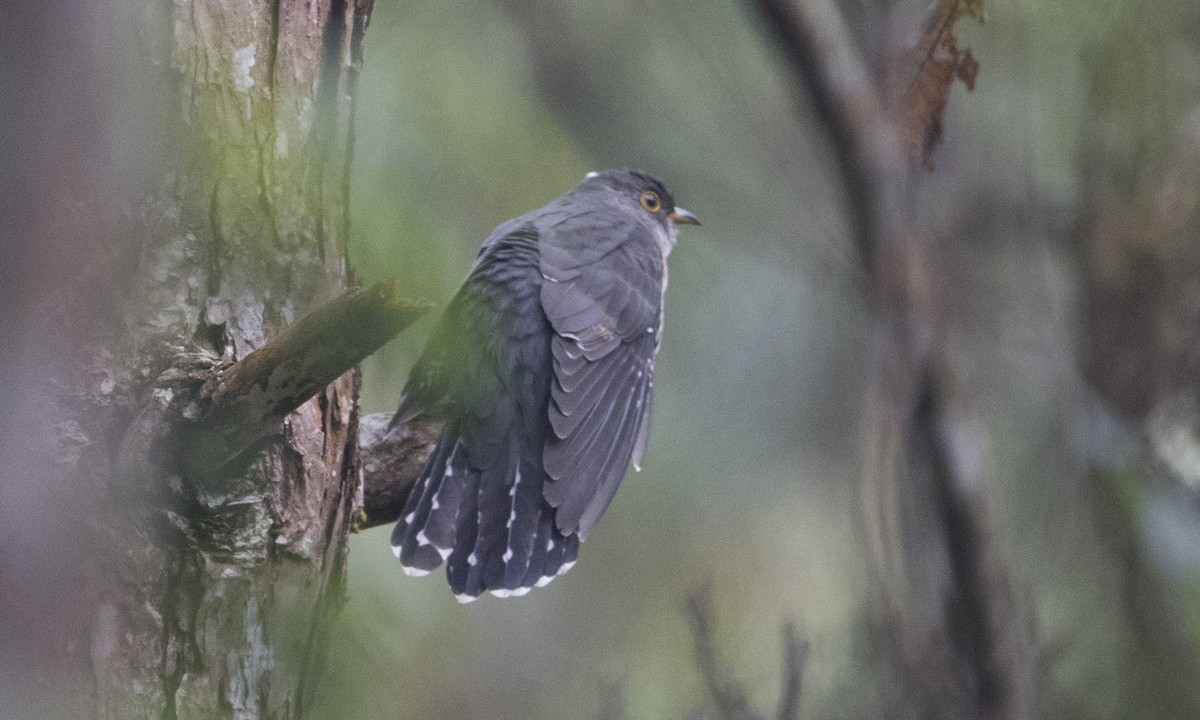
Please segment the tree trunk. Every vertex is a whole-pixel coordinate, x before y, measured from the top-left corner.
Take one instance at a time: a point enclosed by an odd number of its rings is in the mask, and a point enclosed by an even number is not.
[[[249,447],[228,446],[226,453],[195,441],[230,377],[223,372],[350,284],[347,267],[348,165],[351,154],[354,86],[371,0],[294,2],[181,0],[165,5],[134,0],[118,22],[86,9],[66,11],[84,38],[80,63],[119,22],[128,47],[97,50],[104,60],[126,61],[135,80],[81,99],[100,109],[124,100],[105,120],[136,118],[132,127],[108,127],[117,138],[146,129],[145,138],[126,138],[126,147],[146,152],[144,175],[157,191],[105,187],[101,206],[90,205],[77,184],[65,192],[80,216],[69,228],[81,236],[75,278],[52,295],[37,317],[44,324],[39,393],[51,403],[25,419],[38,433],[38,467],[72,503],[71,522],[49,523],[43,534],[73,527],[70,544],[56,534],[60,572],[73,611],[55,618],[54,630],[18,632],[29,647],[40,645],[38,662],[76,670],[71,687],[45,687],[58,703],[35,707],[48,696],[26,692],[28,715],[128,718],[301,718],[326,644],[330,617],[342,601],[350,521],[359,502],[358,371],[345,372]],[[61,587],[17,591],[4,619],[19,622]],[[246,390],[270,395],[285,376]],[[38,683],[36,662],[27,668],[29,682]]]

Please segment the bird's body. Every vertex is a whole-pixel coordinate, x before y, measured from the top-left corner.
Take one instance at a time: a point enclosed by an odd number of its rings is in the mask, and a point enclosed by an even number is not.
[[[696,223],[693,215],[677,207],[659,180],[632,170],[590,173],[581,184],[544,207],[502,224],[486,239],[468,277],[450,303],[429,344],[410,374],[393,425],[421,415],[446,421],[437,446],[409,497],[392,537],[392,546],[408,574],[423,575],[445,562],[452,591],[464,603],[487,591],[500,596],[521,595],[571,568],[581,542],[610,503],[631,459],[639,465],[650,424],[655,356],[661,336],[667,257],[675,243],[677,223]]]

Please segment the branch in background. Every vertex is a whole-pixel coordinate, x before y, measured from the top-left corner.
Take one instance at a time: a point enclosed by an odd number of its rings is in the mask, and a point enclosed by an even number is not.
[[[696,647],[696,660],[705,685],[722,720],[762,720],[763,716],[750,706],[746,691],[718,661],[714,638],[711,588],[704,587],[692,593],[687,600],[686,611]],[[808,656],[808,644],[800,640],[793,624],[786,622],[782,633],[784,645],[783,686],[776,716],[777,720],[795,720],[798,714],[802,678]]]
[[[913,458],[927,471],[937,517],[945,546],[953,591],[943,611],[945,632],[955,652],[954,657],[969,668],[973,687],[970,687],[973,703],[981,718],[999,718],[1015,713],[1012,695],[1018,691],[1020,670],[1006,665],[1016,659],[1016,655],[1005,651],[1001,639],[1006,632],[1012,634],[1018,625],[1008,580],[990,531],[986,497],[977,477],[971,477],[961,456],[964,445],[970,454],[982,455],[983,439],[975,436],[973,425],[967,418],[955,417],[943,386],[949,380],[927,378],[920,388],[911,430]],[[945,435],[950,431],[958,435],[957,444]]]
[[[854,50],[854,43],[836,6],[829,0],[807,0],[799,4],[788,0],[750,0],[786,61],[799,96],[806,97],[829,137],[841,173],[862,262],[869,276],[875,267],[882,231],[890,222],[880,214],[895,211],[892,203],[909,169],[921,166],[933,170],[932,153],[942,137],[942,119],[954,79],[959,79],[972,91],[979,66],[969,49],[959,50],[953,28],[958,19],[981,16],[984,0],[943,0],[932,9],[918,45],[907,56],[912,61],[901,67],[907,76],[893,85],[904,89],[899,98],[880,93],[862,56]],[[889,113],[889,106],[900,105],[900,112]],[[899,121],[898,132],[889,118]]]
[[[764,26],[786,61],[798,97],[806,97],[829,136],[842,178],[844,188],[850,207],[848,216],[854,226],[860,258],[870,277],[875,266],[883,220],[880,215],[888,206],[886,181],[901,175],[901,154],[884,109],[884,103],[872,80],[866,64],[853,49],[849,34],[836,7],[828,0],[809,0],[800,4],[784,0],[750,0],[762,17]]]
[[[798,716],[802,676],[806,666],[809,649],[809,644],[799,638],[794,622],[788,621],[783,625],[784,654],[782,690],[776,716],[776,720],[795,720]]]
[[[363,512],[355,526],[356,531],[394,522],[399,518],[408,494],[432,451],[442,427],[441,422],[417,420],[396,428],[389,436],[386,432],[392,416],[389,412],[361,417],[359,441],[363,484]]]
[[[979,66],[968,51],[959,51],[952,29],[959,18],[980,14],[983,0],[943,0],[934,7],[916,47],[900,56],[910,60],[890,69],[887,87],[878,89],[831,0],[751,0],[766,21],[766,28],[785,56],[795,84],[806,93],[835,151],[856,230],[860,255],[879,324],[871,376],[863,467],[866,521],[879,587],[880,608],[896,629],[906,676],[918,679],[950,715],[991,718],[1020,716],[1027,700],[1028,668],[1022,654],[1013,596],[989,525],[987,483],[980,460],[986,455],[986,440],[956,401],[953,368],[944,350],[950,307],[944,292],[946,264],[932,230],[920,226],[917,217],[937,216],[905,205],[941,199],[912,192],[913,170],[932,167],[931,155],[942,135],[942,120],[951,84],[958,77],[971,89]],[[904,526],[904,507],[923,500],[929,503],[936,533],[935,552],[921,552]],[[945,564],[926,577],[945,573],[949,586],[939,595],[911,587],[912,570],[930,562]]]
[[[393,282],[382,282],[368,288],[353,290],[323,305],[284,331],[281,335],[236,363],[213,373],[202,386],[180,441],[185,472],[196,478],[211,478],[235,459],[278,430],[285,417],[342,374],[350,370],[427,311],[429,306],[395,298]]]

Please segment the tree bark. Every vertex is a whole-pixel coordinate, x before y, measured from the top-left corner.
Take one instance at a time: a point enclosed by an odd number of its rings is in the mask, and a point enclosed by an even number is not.
[[[74,686],[50,690],[75,718],[298,718],[304,713],[327,642],[330,618],[343,600],[348,535],[361,500],[358,446],[358,371],[350,370],[287,405],[247,421],[231,457],[196,461],[189,448],[234,424],[228,397],[265,365],[239,362],[353,284],[347,265],[348,199],[354,92],[371,0],[252,1],[180,0],[165,5],[132,0],[122,16],[137,93],[120,112],[153,129],[139,146],[150,155],[148,177],[159,189],[135,198],[105,187],[106,203],[82,208],[79,273],[50,300],[42,358],[55,367],[43,375],[50,404],[39,442],[61,488],[84,508],[69,557],[84,557],[68,572],[75,615],[64,615],[50,636],[34,631],[48,663],[76,669]],[[316,357],[334,356],[319,344],[311,348]],[[85,28],[94,43],[106,29]],[[315,336],[311,343],[337,343],[339,338]]]

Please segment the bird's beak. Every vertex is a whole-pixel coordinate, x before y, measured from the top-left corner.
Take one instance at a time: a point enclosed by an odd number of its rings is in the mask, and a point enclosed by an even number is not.
[[[684,208],[676,206],[673,211],[669,216],[676,224],[701,225],[699,219],[693,214]]]

